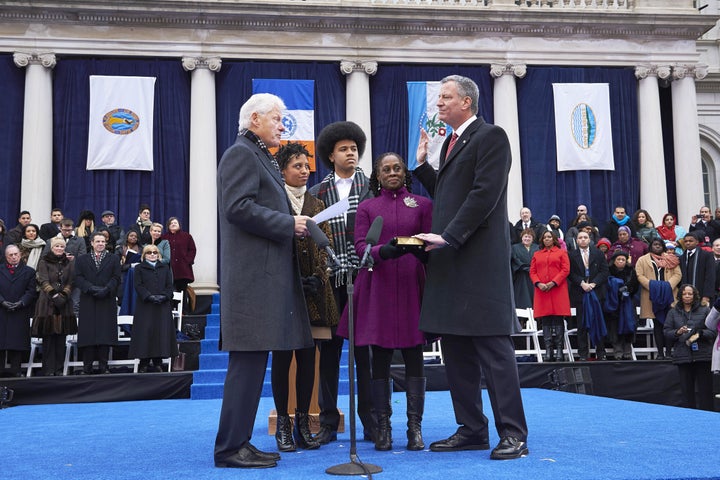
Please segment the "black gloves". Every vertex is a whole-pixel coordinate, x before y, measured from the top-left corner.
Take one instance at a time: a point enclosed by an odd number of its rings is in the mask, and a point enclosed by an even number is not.
[[[321,279],[313,275],[306,277],[302,278],[302,285],[304,294],[309,295],[317,295],[319,291],[320,291],[322,287],[322,283]]]
[[[108,287],[92,286],[88,288],[88,293],[95,298],[102,299],[108,297],[110,293],[110,288]]]
[[[9,311],[13,311],[15,306],[15,303],[8,301],[3,301],[1,305],[2,305],[2,307]]]
[[[407,252],[397,247],[397,238],[395,237],[380,248],[379,253],[380,257],[385,260],[398,258],[403,255]]]
[[[161,304],[167,301],[167,297],[165,295],[159,294],[157,295],[149,295],[146,300],[149,302],[156,304]]]
[[[67,299],[64,294],[59,293],[57,293],[51,297],[51,300],[53,304],[56,308],[60,309],[66,304],[67,300]]]

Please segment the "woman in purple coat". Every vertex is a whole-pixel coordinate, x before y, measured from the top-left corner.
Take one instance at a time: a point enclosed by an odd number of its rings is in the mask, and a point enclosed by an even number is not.
[[[365,238],[374,219],[381,215],[383,219],[383,227],[378,243],[370,249],[374,265],[372,270],[362,270],[358,273],[353,300],[355,305],[355,346],[372,346],[372,400],[378,419],[378,430],[375,442],[376,450],[390,450],[392,446],[390,419],[392,387],[390,381],[390,365],[394,349],[400,349],[405,363],[408,427],[408,450],[422,450],[424,446],[421,430],[426,380],[424,376],[422,347],[426,340],[418,327],[421,302],[425,280],[424,251],[409,255],[410,250],[398,245],[398,237],[409,237],[418,233],[430,231],[432,206],[429,199],[409,193],[410,175],[402,158],[397,153],[386,153],[377,158],[370,180],[370,188],[377,196],[358,205],[355,227],[355,249],[361,257],[366,247]],[[343,315],[337,331],[338,335],[348,336],[347,310]]]

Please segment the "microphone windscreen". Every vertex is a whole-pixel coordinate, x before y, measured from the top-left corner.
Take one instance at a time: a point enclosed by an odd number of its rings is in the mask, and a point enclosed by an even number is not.
[[[370,244],[375,245],[377,244],[382,231],[383,223],[383,219],[380,215],[373,220],[365,239],[366,244]]]
[[[314,221],[309,221],[305,224],[314,242],[322,249],[329,246],[329,240],[324,233]]]

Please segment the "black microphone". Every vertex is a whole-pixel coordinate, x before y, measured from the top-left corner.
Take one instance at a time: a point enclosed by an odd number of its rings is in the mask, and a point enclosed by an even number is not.
[[[335,253],[329,244],[329,240],[322,230],[318,226],[314,221],[308,221],[306,225],[311,237],[318,247],[325,250],[336,266],[340,267],[341,265],[340,260],[336,257]]]
[[[383,223],[383,218],[378,215],[373,221],[369,229],[365,239],[366,245],[362,259],[360,265],[360,269],[364,266],[369,259],[372,263],[372,257],[370,257],[370,252],[372,247],[377,244],[382,231]]]

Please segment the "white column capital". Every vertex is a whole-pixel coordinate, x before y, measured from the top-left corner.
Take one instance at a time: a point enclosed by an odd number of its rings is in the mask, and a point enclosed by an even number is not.
[[[642,80],[649,77],[657,77],[661,79],[667,79],[670,75],[672,71],[672,67],[669,65],[639,65],[635,67],[635,75],[638,80]]]
[[[56,65],[57,61],[56,57],[54,53],[44,53],[40,54],[36,53],[31,54],[22,52],[15,52],[13,55],[14,64],[18,67],[25,67],[29,65],[40,65],[44,67],[52,69]]]
[[[705,78],[708,74],[708,66],[704,64],[696,64],[692,65],[677,65],[673,66],[672,71],[672,76],[673,80],[678,80],[688,78],[695,80],[701,80]]]
[[[499,78],[504,75],[512,75],[518,78],[524,78],[527,72],[527,68],[526,64],[491,64],[490,75],[494,78]]]
[[[192,71],[198,69],[207,69],[214,72],[219,72],[222,65],[222,59],[219,57],[182,57],[182,64],[184,71]]]
[[[363,72],[369,75],[373,75],[377,73],[378,65],[377,61],[356,61],[342,60],[340,63],[340,68],[341,72],[345,75],[349,75],[354,72]]]

